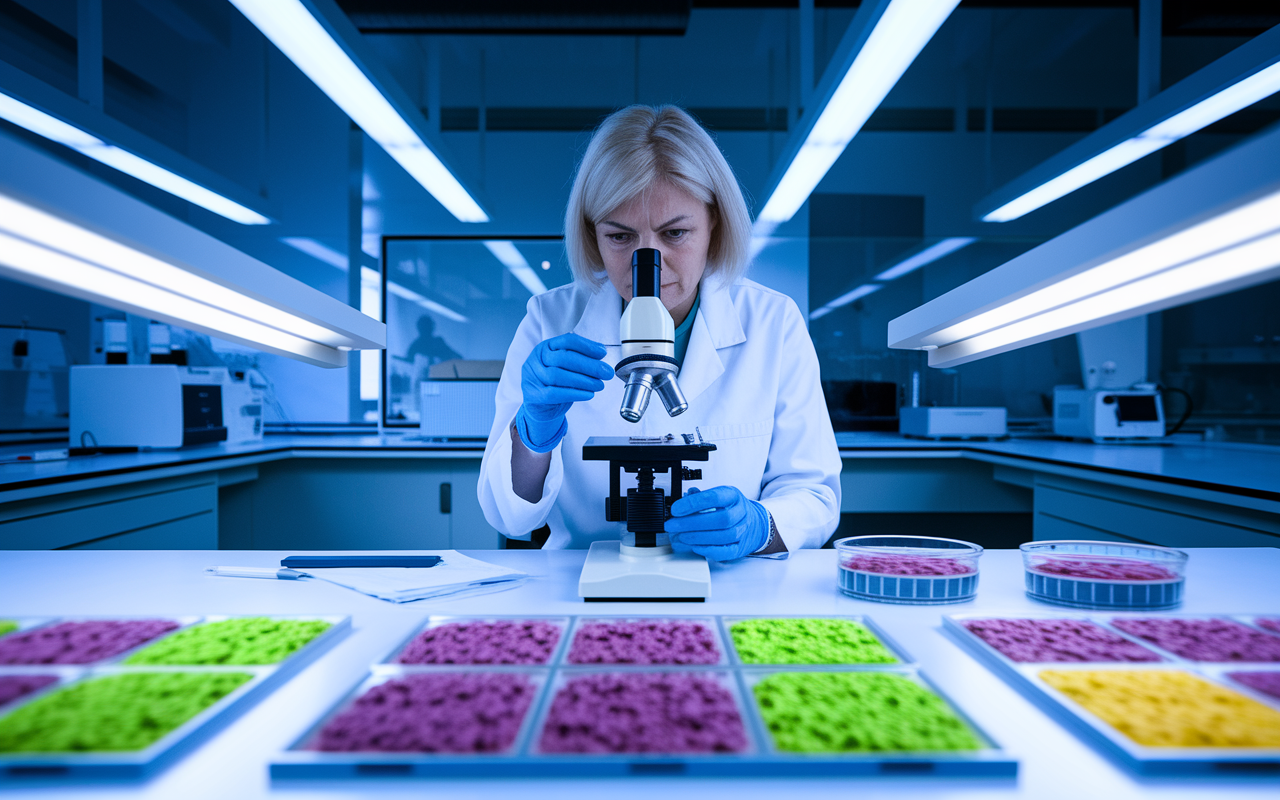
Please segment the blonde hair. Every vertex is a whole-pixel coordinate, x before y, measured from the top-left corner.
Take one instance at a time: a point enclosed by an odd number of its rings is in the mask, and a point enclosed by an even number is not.
[[[705,275],[718,274],[726,286],[741,276],[748,266],[751,222],[742,191],[725,158],[708,133],[684,110],[672,105],[655,106],[634,105],[611,114],[595,132],[576,173],[566,213],[565,242],[569,262],[576,279],[596,289],[603,283],[603,264],[596,237],[596,224],[661,180],[666,180],[706,204],[713,223]]]

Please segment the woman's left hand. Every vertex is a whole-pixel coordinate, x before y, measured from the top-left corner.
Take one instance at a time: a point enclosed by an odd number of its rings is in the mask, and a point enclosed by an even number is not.
[[[755,552],[765,545],[769,537],[770,525],[768,513],[760,503],[747,499],[736,487],[720,486],[703,492],[693,488],[671,506],[672,517],[665,522],[665,530],[670,536],[671,548],[677,552],[694,552],[714,561],[726,561],[741,558]]]

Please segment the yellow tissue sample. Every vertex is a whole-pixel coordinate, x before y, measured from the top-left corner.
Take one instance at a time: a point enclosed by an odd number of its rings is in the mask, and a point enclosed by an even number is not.
[[[1046,670],[1039,673],[1041,679],[1140,745],[1152,747],[1280,747],[1280,713],[1256,701],[1182,671],[1166,670],[1102,671]]]

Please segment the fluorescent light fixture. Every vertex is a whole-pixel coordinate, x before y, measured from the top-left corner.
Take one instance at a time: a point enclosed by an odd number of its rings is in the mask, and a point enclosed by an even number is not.
[[[347,349],[379,349],[385,345],[385,326],[340,302],[155,209],[104,182],[83,173],[25,143],[0,134],[0,242],[0,275],[54,291],[320,366],[345,367]]]
[[[965,247],[978,240],[974,237],[951,237],[943,240],[907,258],[875,276],[875,281],[890,281],[914,271],[947,255]]]
[[[536,295],[548,291],[546,286],[525,258],[511,241],[485,241],[484,245],[511,273],[531,294]]]
[[[1280,277],[1280,133],[1280,129],[1260,136],[1210,160],[890,322],[890,347],[928,350],[930,366],[953,366],[1060,336],[1234,290]]]
[[[464,222],[486,222],[490,219],[478,203],[375,82],[370,73],[371,59],[358,59],[352,51],[358,31],[340,39],[330,30],[334,25],[348,22],[342,12],[326,0],[230,0],[239,10],[368,135],[456,218]],[[316,10],[319,5],[331,6],[326,14]]]
[[[799,145],[793,144],[794,153],[784,160],[785,168],[771,184],[772,188],[757,220],[777,224],[791,219],[859,131],[956,6],[960,0],[868,0],[862,4],[813,97],[815,101],[825,96],[825,102],[817,102],[799,126]]]
[[[1280,91],[1280,27],[1259,36],[1115,120],[979,203],[979,216],[984,222],[1005,222],[1015,220],[1253,104]]]
[[[305,237],[282,237],[281,241],[295,249],[343,271],[347,271],[349,267],[347,256],[313,239]]]
[[[86,156],[178,197],[238,223],[256,225],[269,224],[271,220],[257,212],[133,153],[110,144],[76,127],[5,94],[0,93],[0,117],[31,132],[76,150]]]
[[[829,302],[824,306],[810,313],[810,320],[822,317],[838,308],[849,304],[861,298],[871,294],[883,288],[883,284],[863,284]]]
[[[432,300],[394,281],[388,280],[387,285],[387,291],[391,294],[418,305],[427,310],[456,322],[466,323],[470,320],[465,316],[442,304]]]

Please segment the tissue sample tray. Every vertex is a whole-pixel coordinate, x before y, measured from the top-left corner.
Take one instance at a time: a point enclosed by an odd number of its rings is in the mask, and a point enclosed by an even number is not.
[[[227,723],[288,680],[327,649],[350,628],[350,616],[264,614],[235,616],[263,616],[275,619],[321,620],[331,623],[329,628],[278,664],[255,666],[128,666],[122,662],[135,653],[197,624],[232,619],[228,616],[185,617],[157,615],[151,619],[170,619],[180,623],[181,627],[116,656],[89,665],[0,665],[0,676],[50,675],[57,681],[0,707],[0,718],[31,701],[80,681],[120,674],[168,672],[195,673],[249,673],[252,678],[143,750],[83,752],[0,752],[0,784],[12,779],[27,780],[44,778],[135,779],[148,777],[195,747]],[[125,620],[126,616],[105,617],[74,617],[19,620],[21,633],[43,625],[82,620]]]
[[[444,623],[508,620],[540,620],[561,626],[562,636],[546,665],[534,666],[404,665],[393,661],[409,640],[397,647],[330,708],[285,751],[273,757],[270,768],[274,779],[313,779],[406,776],[431,777],[615,777],[645,775],[717,776],[726,777],[765,776],[817,777],[822,776],[1015,776],[1018,765],[953,702],[924,676],[907,654],[868,618],[856,616],[839,618],[863,623],[899,661],[893,664],[828,665],[787,665],[743,664],[733,646],[728,626],[741,619],[781,617],[593,616],[571,617],[434,617],[413,633]],[[751,689],[754,683],[776,672],[889,672],[920,684],[937,694],[977,737],[983,747],[973,751],[869,753],[797,753],[778,751],[765,727]],[[679,673],[696,675],[717,682],[731,694],[742,720],[748,746],[742,752],[702,754],[546,754],[539,752],[540,733],[558,687],[573,678],[601,672],[615,674]],[[309,749],[323,727],[369,688],[386,680],[419,673],[470,673],[515,672],[526,676],[537,689],[512,747],[503,753],[477,755],[421,752],[337,752]],[[625,620],[683,621],[701,623],[711,631],[722,654],[718,664],[702,666],[573,665],[567,659],[574,633],[585,622],[616,622]]]
[[[1107,624],[1110,619],[1129,617],[1153,618],[1154,614],[1106,613],[988,613],[944,616],[944,627],[970,651],[1016,689],[1071,728],[1134,771],[1150,775],[1193,774],[1280,774],[1280,748],[1153,747],[1140,745],[1042,680],[1037,673],[1047,669],[1063,671],[1128,670],[1156,670],[1185,672],[1245,696],[1280,712],[1280,701],[1226,678],[1228,672],[1280,672],[1280,664],[1252,662],[1211,663],[1190,661]],[[1027,663],[1015,662],[964,627],[966,620],[1045,619],[1087,621],[1155,653],[1163,660],[1152,662],[1059,662]],[[1252,627],[1251,620],[1263,615],[1159,615],[1161,619],[1179,618],[1228,619]]]

